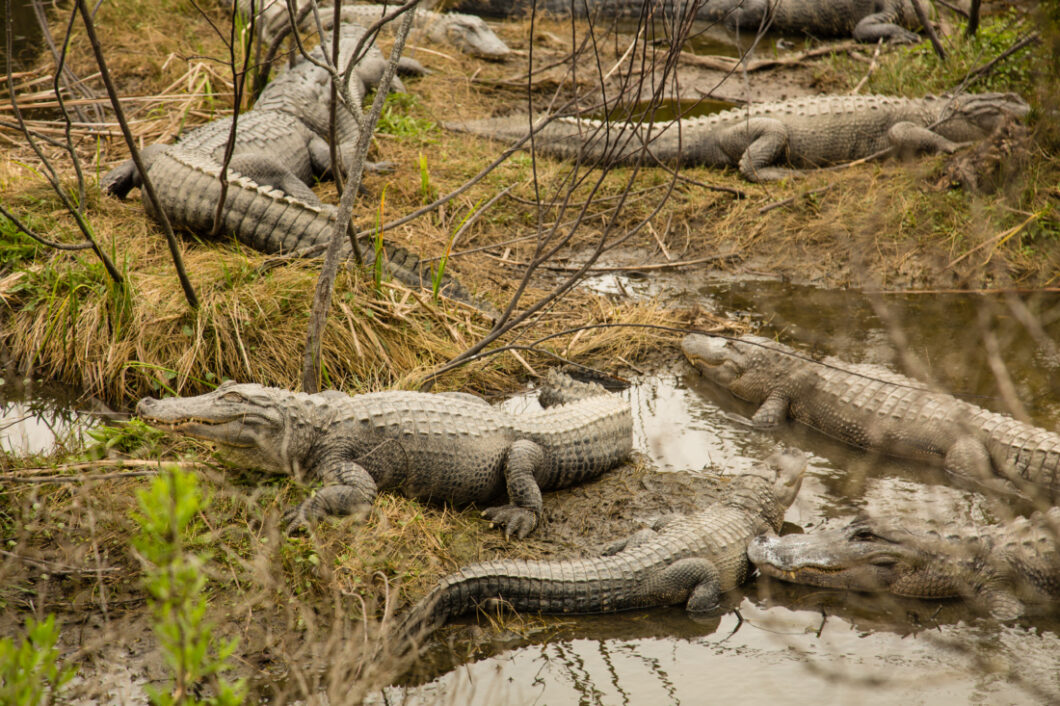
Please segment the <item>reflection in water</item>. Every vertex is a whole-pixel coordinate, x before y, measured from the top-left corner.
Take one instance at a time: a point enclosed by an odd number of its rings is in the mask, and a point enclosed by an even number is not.
[[[17,391],[11,385],[0,385],[0,451],[21,455],[50,453],[57,446],[75,447],[83,443],[85,431],[95,425],[96,419],[91,413],[78,411],[73,396],[58,390],[35,390],[32,395]]]
[[[556,629],[541,631],[517,647],[453,669],[420,687],[391,687],[385,694],[390,703],[471,703],[700,704],[705,702],[839,704],[1046,703],[1060,695],[1060,621],[1048,616],[1029,617],[1013,625],[978,618],[959,602],[928,602],[829,591],[761,580],[734,593],[731,610],[712,623],[699,624],[678,608],[555,621]],[[753,312],[765,332],[806,350],[901,368],[901,356],[886,323],[890,316],[902,322],[908,348],[943,388],[972,394],[974,403],[1005,411],[982,345],[984,335],[996,335],[1004,364],[1033,422],[1055,430],[1060,424],[1060,357],[1050,342],[1060,340],[1060,297],[1026,299],[1022,304],[1042,325],[1047,338],[1031,336],[1004,302],[992,300],[987,326],[980,328],[981,296],[886,296],[882,310],[860,293],[817,290],[770,282],[685,288],[686,295],[707,307]],[[809,455],[808,477],[786,520],[806,528],[846,524],[859,510],[938,520],[995,521],[1005,501],[957,486],[940,472],[909,462],[879,457],[833,442],[795,424],[767,433],[749,427],[750,408],[676,363],[673,375],[644,379],[625,393],[635,408],[635,445],[663,472],[745,472],[780,444],[800,448]],[[659,282],[624,280],[624,289],[652,295]]]

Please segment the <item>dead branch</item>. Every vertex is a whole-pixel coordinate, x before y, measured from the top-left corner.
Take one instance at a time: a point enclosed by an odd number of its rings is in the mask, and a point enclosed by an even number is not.
[[[371,110],[362,119],[357,143],[352,158],[352,164],[338,210],[335,229],[325,255],[324,264],[318,279],[308,330],[303,365],[302,388],[305,392],[315,392],[319,389],[320,371],[320,353],[324,326],[331,300],[342,248],[350,223],[354,201],[359,190],[368,148],[386,96],[395,75],[404,44],[411,29],[418,0],[409,0],[400,10],[406,13],[396,34],[390,56],[375,95]],[[365,41],[370,35],[367,31],[350,58],[343,77],[344,82],[348,82]],[[359,252],[358,239],[351,235],[352,249]],[[348,99],[348,83],[340,84]],[[333,72],[331,81],[337,81]],[[382,20],[377,25],[382,26]]]
[[[944,62],[946,59],[946,53],[923,6],[921,0],[910,0],[919,21],[930,41],[939,59]]]
[[[1031,44],[1040,42],[1040,32],[1033,32],[1016,42],[1009,48],[987,63],[971,71],[961,80],[960,85],[964,86],[977,79],[988,74],[1000,63]]]
[[[35,153],[43,168],[43,174],[68,211],[75,220],[90,247],[102,263],[111,279],[120,286],[124,286],[124,279],[114,264],[96,242],[91,227],[83,215],[84,194],[83,175],[78,173],[80,201],[76,204],[72,202],[67,192],[62,186],[58,174],[38,144],[35,136],[26,124],[18,104],[12,72],[12,62],[8,62],[6,77],[13,113],[20,130]],[[12,56],[13,36],[13,23],[11,15],[11,3],[5,3],[5,51],[7,56]],[[67,131],[67,143],[62,147],[71,149],[71,155],[77,162],[77,155],[73,150]]]
[[[827,45],[804,51],[792,56],[772,58],[748,60],[742,57],[738,58],[712,55],[698,55],[682,51],[679,56],[682,62],[709,69],[730,72],[738,70],[752,72],[781,67],[798,66],[803,64],[805,60],[836,53],[857,51],[861,46],[856,41],[846,41]]]
[[[76,8],[80,13],[99,69],[114,111],[132,158],[141,178],[141,189],[147,195],[162,225],[185,297],[192,308],[198,308],[198,299],[187,276],[176,237],[146,170],[125,116],[114,84],[106,65],[101,46],[95,31],[93,18],[84,0],[76,0]]]

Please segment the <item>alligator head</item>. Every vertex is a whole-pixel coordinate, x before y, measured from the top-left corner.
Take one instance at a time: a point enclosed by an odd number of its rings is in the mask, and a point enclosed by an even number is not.
[[[697,334],[690,334],[681,342],[682,351],[690,364],[705,377],[715,383],[728,389],[739,398],[752,402],[762,402],[785,373],[784,369],[791,358],[785,353],[795,353],[784,345],[762,337],[748,335],[736,338]]]
[[[753,540],[748,549],[748,556],[762,574],[787,581],[822,587],[871,592],[882,591],[909,597],[938,598],[956,595],[955,591],[947,589],[939,595],[931,595],[944,588],[926,578],[932,567],[931,556],[913,543],[911,533],[887,524],[860,518],[841,529],[783,536],[763,535]]]
[[[281,473],[297,474],[298,462],[288,404],[294,393],[250,383],[244,384],[226,381],[213,391],[199,396],[161,399],[144,398],[136,405],[136,414],[145,422],[158,428],[218,443],[223,455],[238,463]]]
[[[979,94],[962,94],[951,98],[945,97],[949,102],[947,109],[942,112],[939,123],[934,129],[949,139],[958,142],[977,140],[989,135],[1006,118],[1010,116],[1021,119],[1029,113],[1030,107],[1022,97],[1013,93],[983,93]]]
[[[497,61],[506,59],[510,52],[509,48],[490,28],[479,16],[456,13],[445,13],[443,22],[438,22],[438,29],[430,32],[435,41],[446,41],[466,53],[484,59]],[[438,37],[439,30],[444,33],[444,37]]]

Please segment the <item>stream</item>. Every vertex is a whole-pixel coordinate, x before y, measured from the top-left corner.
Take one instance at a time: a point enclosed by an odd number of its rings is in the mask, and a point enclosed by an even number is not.
[[[457,648],[434,647],[426,682],[391,686],[372,696],[376,704],[699,704],[709,702],[823,704],[1027,704],[1048,702],[1060,692],[1060,620],[1044,614],[1001,625],[956,602],[929,602],[814,589],[762,579],[729,594],[719,616],[694,618],[678,607],[599,616],[544,618],[525,634],[491,633],[488,647]],[[678,272],[643,278],[609,274],[589,283],[598,291],[625,297],[656,297],[678,306],[694,306],[751,322],[761,334],[776,337],[803,350],[903,369],[903,349],[938,384],[983,406],[1004,410],[984,340],[996,339],[1010,386],[1032,422],[1054,430],[1060,426],[1060,296],[990,297],[962,294],[867,294],[794,285],[770,279],[733,278],[707,283]],[[931,520],[995,521],[1007,501],[954,485],[942,472],[854,450],[793,424],[774,432],[755,430],[747,421],[753,409],[703,379],[675,355],[669,364],[638,378],[625,394],[634,406],[634,446],[659,474],[747,471],[781,445],[800,448],[810,456],[802,492],[786,515],[786,532],[843,525],[859,512],[900,514]],[[74,443],[93,418],[63,393],[37,388],[29,396],[0,387],[0,445],[9,452],[42,453],[55,443]],[[537,403],[529,394],[504,403],[514,410]],[[476,657],[466,663],[454,655],[476,650]]]
[[[499,635],[486,655],[469,663],[447,665],[427,684],[388,687],[376,703],[559,704],[742,703],[850,704],[1039,703],[1060,692],[1060,620],[1042,615],[1000,625],[955,602],[928,602],[813,589],[762,579],[731,594],[725,613],[710,620],[693,619],[679,607],[602,616],[545,618],[547,627],[528,636]],[[984,329],[1001,341],[1001,359],[1032,422],[1051,429],[1060,427],[1060,358],[1052,342],[1060,340],[1060,298],[1021,299],[1016,303],[972,295],[867,295],[757,280],[694,284],[675,274],[664,283],[610,276],[593,282],[601,292],[619,286],[626,295],[657,296],[663,290],[679,300],[754,320],[760,331],[806,350],[900,368],[892,321],[907,340],[905,347],[939,384],[984,406],[1003,410],[982,342]],[[803,529],[843,525],[859,511],[903,514],[924,519],[994,521],[1005,499],[989,498],[973,488],[957,488],[942,472],[867,454],[790,425],[777,432],[755,431],[746,421],[753,409],[702,379],[681,360],[668,372],[644,376],[627,393],[635,411],[635,448],[648,456],[659,473],[695,472],[707,465],[731,474],[746,470],[781,444],[800,448],[810,455],[806,481],[785,521]],[[1034,338],[1019,321],[1024,311],[1041,323],[1046,338]]]

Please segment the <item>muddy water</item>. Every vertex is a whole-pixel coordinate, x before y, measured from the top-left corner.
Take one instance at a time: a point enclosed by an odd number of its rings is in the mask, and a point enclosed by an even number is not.
[[[762,580],[732,594],[726,612],[711,620],[694,620],[677,608],[546,622],[547,627],[526,638],[498,637],[488,657],[454,666],[427,684],[390,688],[384,697],[391,703],[583,703],[587,704],[700,703],[913,704],[957,703],[1008,704],[1051,702],[1060,694],[1060,621],[1043,615],[1003,626],[982,618],[956,602],[921,602],[817,590]],[[707,307],[745,316],[795,346],[856,361],[902,366],[890,321],[898,321],[908,349],[936,381],[986,407],[1005,409],[983,350],[983,336],[995,335],[1013,388],[1036,424],[1060,429],[1060,361],[1053,342],[1060,340],[1060,298],[1024,299],[1012,308],[1002,299],[952,295],[867,296],[850,292],[826,291],[766,281],[689,286],[687,282],[668,282],[666,288]],[[771,434],[748,427],[749,409],[675,361],[672,371],[643,379],[627,393],[637,410],[636,443],[662,473],[711,467],[732,473],[751,467],[779,444],[798,447],[810,453],[808,477],[786,520],[803,529],[843,524],[860,510],[906,514],[929,520],[965,519],[988,520],[1002,513],[1006,501],[954,486],[946,477],[912,464],[871,457],[792,426]],[[1038,339],[1018,322],[1027,313],[1043,324]],[[635,293],[642,282],[624,281],[623,290]]]
[[[109,412],[99,403],[81,404],[70,390],[59,387],[24,386],[0,383],[0,451],[20,455],[51,453],[56,447],[79,448],[85,440],[85,431],[99,423],[97,414]]]
[[[7,25],[6,13],[9,8],[11,12],[12,40],[12,70],[17,71],[27,68],[43,48],[43,37],[32,6],[32,0],[6,0],[0,7],[0,16]],[[7,73],[6,40],[4,36],[0,34],[0,72]]]

